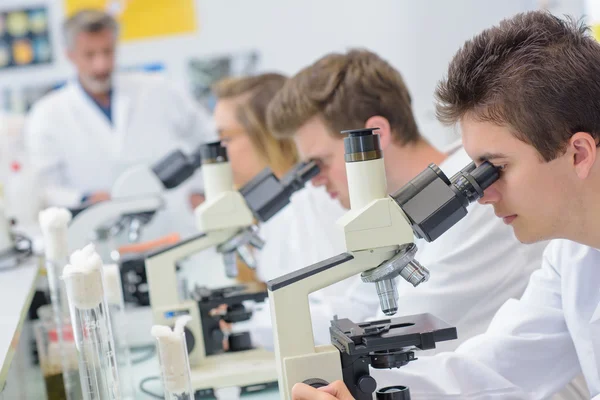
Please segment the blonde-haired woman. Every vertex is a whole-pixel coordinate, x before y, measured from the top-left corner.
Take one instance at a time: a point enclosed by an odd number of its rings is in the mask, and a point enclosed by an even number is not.
[[[266,111],[268,104],[288,79],[284,76],[273,72],[260,75],[237,78],[227,78],[216,83],[212,88],[217,100],[214,112],[214,121],[220,138],[226,146],[233,172],[234,184],[241,188],[266,167],[270,167],[279,178],[300,160],[292,139],[276,139],[267,128]],[[263,282],[315,263],[345,251],[342,233],[334,223],[344,212],[337,202],[331,199],[324,190],[308,184],[306,188],[293,196],[289,205],[270,220],[260,226],[260,234],[266,243],[264,248],[256,254],[258,263],[257,278]],[[252,330],[253,341],[257,344],[272,347],[272,330],[268,310],[256,313]],[[320,315],[319,319],[327,318],[323,331],[317,338],[328,342],[328,321],[332,316]],[[335,287],[312,296],[317,301],[322,297],[335,292]],[[247,275],[244,280],[250,280]]]
[[[214,118],[219,137],[227,148],[228,154],[232,167],[236,186],[240,187],[248,182],[266,167],[270,167],[277,176],[285,174],[298,160],[296,149],[292,139],[275,139],[267,129],[266,120],[266,108],[275,94],[283,85],[287,78],[281,74],[269,73],[255,76],[238,78],[228,78],[218,82],[213,87],[213,92],[217,98],[214,114]]]

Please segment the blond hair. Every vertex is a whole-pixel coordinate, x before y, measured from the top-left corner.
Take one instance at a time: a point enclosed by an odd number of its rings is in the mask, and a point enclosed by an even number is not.
[[[339,132],[343,130],[363,128],[370,117],[379,116],[386,118],[390,125],[395,142],[402,144],[417,142],[421,137],[412,110],[410,95],[400,73],[387,62],[374,53],[366,50],[352,50],[345,54],[330,53],[302,70],[295,76],[288,80],[272,101],[267,112],[268,125],[275,135],[282,138],[292,137],[298,129],[313,117],[318,116],[325,124],[332,135],[342,138]]]
[[[240,100],[236,114],[238,122],[242,125],[250,139],[252,144],[262,159],[273,171],[276,175],[281,176],[299,161],[297,151],[292,138],[277,138],[269,131],[266,121],[266,111],[269,103],[286,82],[287,78],[281,74],[271,73],[266,73],[256,76],[228,78],[222,80],[213,85],[213,92],[218,99],[228,99],[239,98]]]

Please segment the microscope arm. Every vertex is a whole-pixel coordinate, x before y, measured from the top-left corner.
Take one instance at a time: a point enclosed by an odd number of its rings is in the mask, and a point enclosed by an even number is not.
[[[153,195],[157,195],[163,192],[164,188],[163,184],[154,172],[147,165],[137,165],[128,169],[118,177],[111,189],[111,198],[116,199],[134,196]]]
[[[149,212],[154,212],[163,207],[164,203],[163,199],[157,195],[148,195],[144,196],[139,196],[114,199],[96,204],[79,213],[68,227],[68,232],[69,254],[81,248],[88,244],[91,239],[90,234],[93,230],[110,220],[115,219],[123,215]]]
[[[331,345],[315,347],[308,298],[310,293],[367,270],[389,259],[394,253],[397,246],[390,246],[385,248],[341,254],[308,267],[301,269],[268,282],[269,299],[274,330],[275,349],[278,372],[285,382],[281,390],[286,399],[290,397],[293,384],[315,376],[331,381],[342,379],[339,351]],[[316,363],[315,357],[321,358]]]
[[[217,230],[197,235],[166,248],[159,250],[148,255],[145,261],[145,266],[149,288],[150,304],[153,309],[165,306],[169,306],[179,303],[180,299],[177,291],[176,268],[176,262],[183,258],[199,252],[205,249],[218,245],[226,241],[235,235],[239,231],[239,227],[227,229]]]

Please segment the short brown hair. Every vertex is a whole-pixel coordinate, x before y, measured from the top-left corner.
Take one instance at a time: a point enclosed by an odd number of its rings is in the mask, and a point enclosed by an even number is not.
[[[480,121],[486,121],[509,127],[517,138],[533,146],[545,161],[549,161],[564,153],[566,144],[573,134],[580,131],[589,133],[598,141],[600,137],[600,45],[590,36],[588,27],[571,19],[562,20],[543,10],[518,14],[502,21],[499,25],[486,30],[464,44],[450,63],[447,78],[439,83],[436,91],[438,119],[452,125],[468,114]]]
[[[218,99],[225,99],[240,98],[240,103],[237,110],[237,120],[244,128],[250,139],[252,144],[262,159],[276,174],[281,175],[288,171],[298,160],[298,156],[294,141],[288,138],[282,139],[273,136],[267,127],[266,118],[267,106],[274,96],[283,86],[287,79],[284,75],[273,73],[266,73],[254,76],[225,78],[213,85],[212,90]]]
[[[285,84],[283,88],[274,98],[268,109],[268,124],[272,131],[280,137],[291,137],[302,125],[315,116],[319,116],[334,136],[342,138],[339,134],[340,130],[363,128],[370,117],[381,116],[389,121],[396,142],[405,144],[417,141],[421,138],[412,111],[410,95],[400,73],[387,62],[374,53],[364,50],[352,50],[345,54],[333,53],[329,54],[302,70]]]

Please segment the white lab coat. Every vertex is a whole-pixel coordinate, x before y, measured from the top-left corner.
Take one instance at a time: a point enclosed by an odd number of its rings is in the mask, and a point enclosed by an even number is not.
[[[183,90],[179,90],[157,75],[129,73],[115,76],[112,103],[112,124],[75,81],[41,99],[31,110],[26,123],[26,143],[33,163],[45,183],[47,204],[70,207],[78,205],[84,193],[110,190],[117,177],[129,167],[142,163],[151,164],[176,148],[189,152],[201,143],[216,136],[210,118]],[[194,185],[192,181],[168,193],[166,197],[169,210],[179,209],[187,212],[185,216],[189,221],[189,227],[182,233],[190,233],[194,231],[191,209],[187,202],[186,194],[190,193]]]
[[[544,254],[542,268],[534,273],[524,294],[520,300],[513,299],[506,302],[498,312],[486,332],[464,343],[453,353],[444,353],[431,357],[422,358],[398,370],[388,371],[373,371],[373,375],[382,386],[392,383],[410,386],[412,399],[544,399],[558,390],[577,374],[582,371],[591,394],[596,399],[600,398],[600,254],[599,250],[564,240],[555,240],[549,245]]]
[[[322,187],[316,188],[308,183],[306,188],[293,195],[290,204],[283,210],[260,227],[260,234],[266,242],[265,246],[257,255],[258,266],[257,273],[259,279],[265,282],[344,252],[345,246],[343,232],[336,222],[346,211],[339,204],[337,200],[332,200]],[[273,349],[273,335],[270,311],[266,301],[255,312],[249,327],[254,344],[270,349]],[[338,292],[344,292],[355,282],[350,279],[321,290],[308,296],[311,306],[313,320],[314,326],[323,326],[323,318],[327,318],[326,323],[328,329],[331,314],[326,316],[317,312],[324,309],[320,305],[336,297]]]

